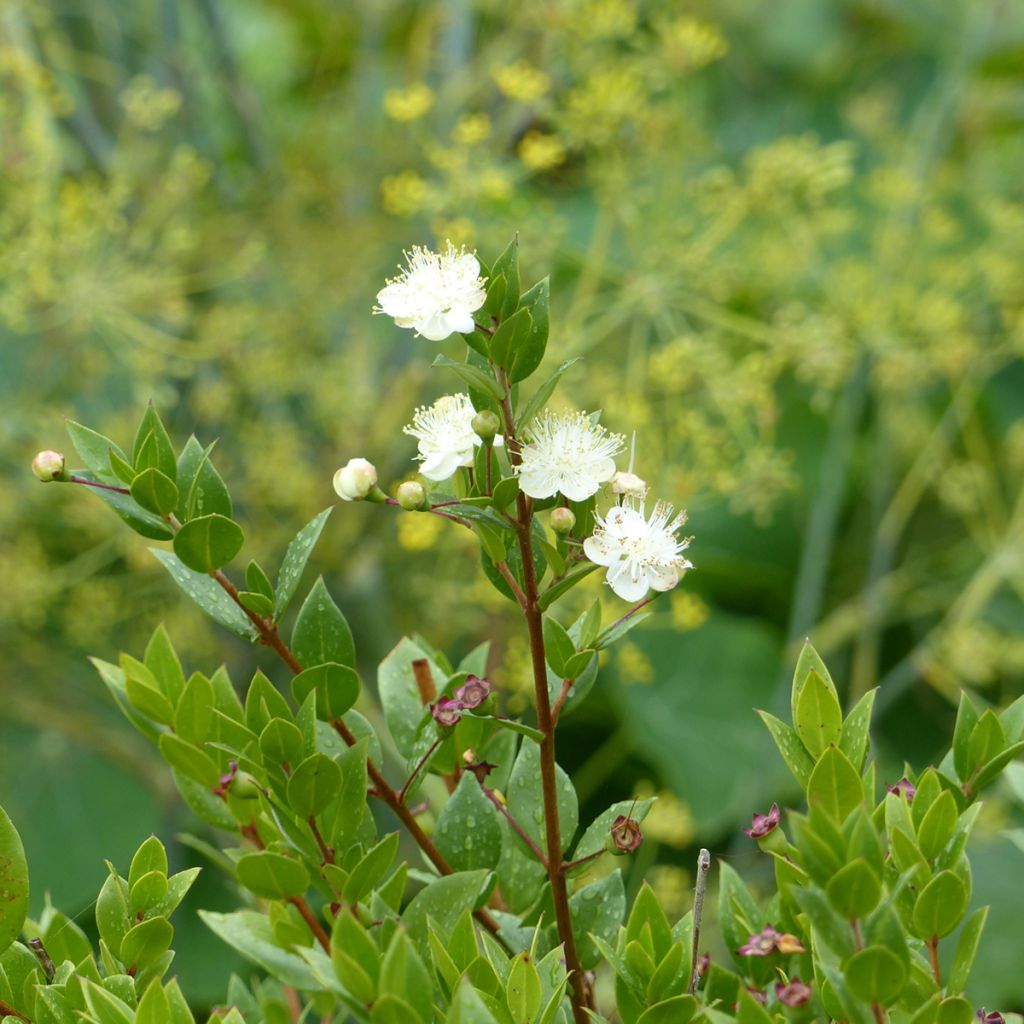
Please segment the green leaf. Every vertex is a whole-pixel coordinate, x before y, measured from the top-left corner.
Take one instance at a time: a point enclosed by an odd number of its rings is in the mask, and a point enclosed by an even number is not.
[[[217,787],[219,774],[215,763],[205,752],[173,733],[166,733],[160,736],[158,745],[162,756],[171,766],[189,778],[208,788]]]
[[[299,860],[263,849],[257,852],[245,854],[236,863],[236,871],[239,882],[258,896],[270,899],[286,899],[301,896],[309,885],[309,876],[306,868]]]
[[[960,933],[952,965],[946,983],[946,990],[954,994],[963,992],[967,985],[971,969],[976,958],[982,934],[989,911],[989,907],[979,907],[966,921]]]
[[[765,711],[757,711],[759,715],[770,733],[782,758],[802,788],[806,790],[815,767],[814,762],[808,754],[795,730],[779,719]]]
[[[126,966],[144,968],[151,965],[163,955],[170,947],[174,932],[173,927],[166,918],[154,917],[134,925],[125,935],[120,946],[119,958]]]
[[[977,710],[965,691],[961,691],[960,702],[955,724],[953,741],[954,767],[961,782],[966,782],[975,765],[970,763],[968,748],[971,735],[979,719]]]
[[[335,663],[351,667],[355,666],[355,649],[352,634],[346,619],[331,597],[322,578],[319,577],[301,607],[293,629],[291,646],[295,656],[305,669],[327,663]]]
[[[440,814],[434,834],[435,844],[450,865],[457,871],[496,867],[501,853],[501,829],[496,809],[484,793],[475,776],[468,772],[464,772],[455,791],[448,800]]]
[[[588,564],[574,570],[566,576],[543,591],[538,600],[538,604],[542,611],[546,610],[556,601],[593,572],[601,567],[594,564]]]
[[[491,315],[500,318],[509,317],[518,305],[520,296],[520,286],[518,236],[516,236],[494,262],[491,268],[491,281],[499,278],[503,280],[504,288],[492,295],[490,288],[484,309]]]
[[[112,451],[122,463],[128,463],[125,452],[110,439],[99,433],[72,420],[66,420],[66,428],[74,446],[86,466],[95,476],[108,483],[116,482],[110,464],[109,455]]]
[[[120,481],[130,487],[136,478],[137,474],[133,466],[127,461],[119,455],[111,448],[108,452],[108,460],[111,471]]]
[[[147,645],[144,655],[144,664],[153,674],[161,690],[173,704],[177,705],[185,686],[184,674],[179,660],[165,627],[161,624],[154,631]]]
[[[125,1002],[90,979],[82,979],[81,988],[84,995],[85,1003],[91,1016],[99,1024],[132,1024],[133,1014]]]
[[[457,872],[434,880],[416,895],[402,914],[402,919],[422,955],[429,956],[429,947],[427,931],[428,920],[432,921],[442,938],[446,940],[463,912],[474,909],[488,887],[490,873],[484,869],[464,872]]]
[[[468,363],[460,363],[443,356],[437,356],[431,365],[450,369],[470,387],[483,392],[499,402],[506,396],[504,390],[493,377],[481,369]]]
[[[161,841],[155,836],[151,836],[143,842],[134,855],[129,869],[128,882],[129,888],[133,887],[142,876],[154,872],[166,878],[168,870],[168,861],[166,851]]]
[[[864,1002],[886,1006],[892,1005],[898,998],[906,981],[906,969],[894,953],[882,946],[871,946],[856,953],[847,962],[844,968],[844,974],[851,993]]]
[[[1010,762],[1024,754],[1024,742],[1017,742],[1004,750],[978,769],[970,788],[975,794],[995,779]]]
[[[241,911],[223,914],[199,910],[199,915],[206,925],[220,938],[248,959],[262,967],[282,983],[306,991],[315,991],[321,988],[307,962],[299,955],[282,950],[276,940],[267,915],[254,911]]]
[[[406,932],[397,930],[381,963],[380,986],[382,992],[404,999],[409,1006],[399,1018],[388,1018],[398,1024],[412,1024],[417,1019],[423,1024],[428,1024],[433,1018],[433,981]]]
[[[794,671],[791,690],[791,710],[794,723],[797,717],[797,710],[800,694],[809,674],[815,672],[831,693],[838,703],[838,696],[833,682],[826,666],[809,641],[805,641],[797,661]]]
[[[273,717],[266,724],[259,735],[259,747],[265,763],[281,765],[286,764],[293,768],[303,760],[304,750],[304,740],[301,730],[292,722],[280,717]]]
[[[951,839],[959,816],[956,801],[952,793],[945,790],[932,804],[924,816],[918,829],[918,844],[923,855],[929,861],[933,861]]]
[[[341,770],[334,760],[323,753],[315,752],[295,768],[288,782],[287,789],[288,801],[295,813],[305,819],[315,816],[327,808],[341,790],[342,784]]]
[[[5,811],[0,806],[0,952],[6,950],[14,941],[22,929],[27,915],[29,891],[29,878],[27,864],[20,836]]]
[[[569,368],[579,361],[581,357],[575,357],[563,362],[540,387],[522,408],[518,412],[517,422],[521,428],[529,425],[544,409],[554,392],[561,378]]]
[[[168,725],[173,722],[174,709],[170,701],[160,689],[155,677],[145,664],[122,652],[120,658],[121,666],[125,679],[125,692],[128,699],[136,710],[155,721]]]
[[[881,896],[881,881],[864,858],[858,857],[845,865],[830,879],[826,887],[826,891],[829,901],[839,914],[848,919],[860,918],[866,916],[876,907]]]
[[[399,834],[395,832],[388,834],[367,852],[353,868],[344,884],[343,896],[346,901],[354,904],[362,899],[381,881],[393,862],[399,846]]]
[[[743,989],[739,994],[736,1017],[737,1024],[772,1024],[773,1019],[759,1002],[753,998],[747,990]]]
[[[863,800],[863,788],[860,776],[847,757],[837,747],[829,747],[823,754],[815,767],[807,786],[808,800],[812,806],[818,806],[838,824],[842,823],[846,818]]]
[[[244,608],[256,615],[265,617],[269,617],[273,614],[274,605],[272,599],[263,594],[249,591],[240,591],[237,598]]]
[[[839,746],[857,770],[862,770],[869,746],[869,733],[874,701],[878,689],[872,689],[859,700],[844,721]]]
[[[814,931],[815,937],[842,959],[854,953],[853,939],[849,921],[839,916],[832,907],[823,891],[813,884],[800,888],[794,888],[790,890],[801,910],[808,918]]]
[[[184,497],[184,504],[179,504],[183,521],[211,514],[217,514],[231,520],[233,513],[233,507],[229,492],[222,478],[214,467],[210,457],[215,444],[211,444],[201,451],[201,456],[191,475],[187,493]]]
[[[541,776],[539,746],[528,740],[523,742],[513,768],[508,786],[508,808],[511,815],[538,846],[545,848],[545,820],[543,798],[539,781]],[[561,767],[556,765],[557,806],[562,840],[564,851],[572,839],[578,826],[579,814],[577,795],[571,781]]]
[[[177,462],[172,444],[164,426],[152,403],[149,404],[137,430],[133,446],[132,461],[136,470],[141,471],[152,466],[156,468],[173,482],[177,480]]]
[[[401,755],[407,759],[413,756],[417,730],[426,713],[415,679],[412,662],[425,659],[435,682],[448,677],[418,644],[406,637],[402,639],[380,664],[377,678],[379,695],[386,725]]]
[[[914,906],[913,917],[914,934],[926,942],[936,936],[941,938],[953,931],[966,911],[969,896],[966,886],[953,871],[947,870],[937,873],[920,893]]]
[[[355,705],[361,689],[360,677],[353,668],[333,662],[328,662],[304,670],[293,678],[291,686],[293,697],[301,705],[310,692],[316,691],[316,714],[320,720],[329,722],[341,717]]]
[[[501,479],[494,486],[492,492],[492,503],[494,508],[500,511],[507,509],[515,501],[520,490],[518,477],[514,476]]]
[[[546,616],[543,619],[543,637],[547,662],[555,673],[561,678],[575,678],[566,674],[565,669],[566,664],[576,653],[575,645],[563,626],[553,618]]]
[[[499,1024],[498,1020],[488,1008],[468,977],[463,977],[454,993],[445,1024]]]
[[[940,1003],[934,1024],[973,1024],[975,1017],[973,1004],[963,997],[958,996],[945,999]]]
[[[527,309],[520,309],[501,322],[491,338],[490,345],[490,357],[496,365],[505,369],[510,369],[520,347],[524,342],[532,329],[532,317]]]
[[[162,517],[170,515],[175,509],[178,499],[178,489],[172,480],[155,468],[151,467],[136,475],[130,486],[132,498],[143,508]]]
[[[830,745],[838,745],[841,737],[843,724],[841,708],[833,690],[828,687],[816,671],[811,670],[800,687],[796,702],[794,724],[796,731],[808,753],[817,760]]]
[[[157,540],[166,540],[172,538],[172,530],[162,518],[143,508],[129,495],[110,490],[88,487],[87,489],[110,507],[135,532],[147,538]],[[89,481],[103,480],[103,477],[90,471],[82,471],[75,474],[82,479]]]
[[[275,603],[275,621],[280,619],[296,592],[311,553],[317,542],[328,518],[333,510],[333,506],[323,510],[301,529],[289,544],[282,562],[277,581]],[[250,589],[256,589],[250,584]]]
[[[600,960],[600,951],[590,935],[596,936],[608,943],[612,942],[617,934],[625,914],[626,900],[621,870],[616,869],[609,875],[576,891],[569,900],[574,933],[581,964],[585,970],[595,967]]]
[[[135,1024],[167,1024],[172,1020],[170,1004],[162,986],[158,982],[149,985],[139,1002],[135,1017]]]
[[[224,593],[213,579],[204,572],[196,572],[185,565],[170,551],[163,551],[159,548],[150,548],[152,552],[171,575],[171,579],[217,623],[246,640],[259,640],[259,634],[243,610]]]
[[[692,995],[677,995],[661,1002],[645,1010],[637,1020],[637,1024],[685,1024],[693,1018],[697,1009],[697,1001]],[[744,1012],[741,1006],[740,1013]]]
[[[199,573],[211,573],[231,561],[240,551],[244,543],[244,533],[236,523],[218,514],[212,514],[193,519],[183,525],[173,539],[174,552],[185,566]]]
[[[510,379],[514,384],[527,378],[538,368],[545,354],[549,333],[550,278],[545,277],[521,296],[520,303],[521,310],[528,310],[531,318],[530,328],[525,337],[519,341],[515,349]]]

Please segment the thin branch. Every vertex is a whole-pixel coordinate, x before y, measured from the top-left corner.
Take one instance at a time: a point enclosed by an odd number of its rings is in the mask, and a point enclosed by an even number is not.
[[[544,853],[540,848],[530,837],[512,815],[493,789],[481,784],[481,788],[490,801],[505,818],[516,833],[528,846],[547,871],[548,862]]]
[[[606,851],[602,848],[593,853],[570,862],[564,862],[560,869],[563,874],[573,870],[600,857]]]
[[[415,659],[412,663],[413,672],[419,693],[421,704],[425,706],[437,699],[436,685],[427,659],[422,659]]]
[[[938,936],[933,936],[928,942],[929,955],[932,972],[936,985],[942,986],[940,967],[938,957]]]
[[[659,593],[654,593],[635,605],[623,615],[604,630],[601,633],[607,634],[629,619],[647,605],[653,602],[659,596]]]
[[[472,529],[472,525],[470,521],[462,517],[449,513],[440,510],[440,506],[433,506],[419,511],[430,513],[457,523],[467,528]],[[401,507],[398,501],[393,498],[389,497],[385,499],[384,504],[397,507]],[[443,505],[449,503],[441,503]],[[457,502],[452,504],[459,504]]]
[[[527,600],[518,582],[510,570],[506,562],[502,561],[493,563],[495,567],[509,586],[521,608],[525,611],[527,607]]]
[[[68,482],[82,485],[98,489],[110,491],[126,495],[131,495],[130,489],[114,485],[106,484],[96,481],[92,481],[72,474],[68,479]]]
[[[564,679],[561,691],[552,710],[552,718],[553,724],[557,727],[558,720],[563,706],[576,679]]]
[[[444,737],[439,736],[430,747],[417,764],[403,786],[401,790],[398,794],[398,800],[404,804],[409,790],[426,764],[443,741]]]
[[[311,816],[307,819],[311,831],[321,853],[322,861],[323,865],[335,863],[335,853],[333,849],[327,845],[316,823],[315,816]]]
[[[300,914],[306,922],[312,933],[326,952],[330,955],[330,939],[303,897],[292,897],[288,901],[297,908]]]
[[[698,950],[706,884],[707,878],[710,868],[710,852],[703,848],[699,852],[697,867],[693,913],[693,930],[690,983],[688,991],[692,995],[696,990],[698,979]]]
[[[12,1016],[28,1024],[32,1024],[30,1019],[12,1007],[2,1000],[0,1000],[0,1014]]]

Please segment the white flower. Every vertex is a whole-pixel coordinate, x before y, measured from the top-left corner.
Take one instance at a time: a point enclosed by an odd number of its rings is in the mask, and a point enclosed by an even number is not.
[[[624,438],[620,435],[611,434],[602,426],[592,424],[586,413],[578,412],[559,415],[546,412],[527,429],[528,442],[521,450],[521,464],[518,468],[521,490],[530,497],[541,499],[560,493],[570,500],[582,501],[596,493],[615,473],[614,457],[623,450]]]
[[[415,412],[413,422],[402,429],[405,433],[417,438],[421,474],[429,480],[437,482],[447,480],[461,467],[473,466],[474,448],[482,444],[482,439],[473,429],[472,423],[476,412],[467,394],[456,394],[441,397],[431,407],[420,407]],[[497,435],[492,443],[500,447],[504,440]]]
[[[630,471],[617,471],[610,480],[610,489],[614,494],[638,497],[643,497],[647,489],[646,482]]]
[[[596,528],[594,534],[584,541],[584,552],[593,563],[608,567],[606,580],[616,594],[626,601],[635,602],[643,598],[649,590],[666,591],[675,587],[684,571],[694,566],[681,554],[689,545],[692,538],[679,539],[674,535],[686,521],[686,512],[681,512],[672,519],[672,506],[660,501],[656,503],[650,518],[646,518],[643,501],[638,505],[628,497],[622,505],[612,507],[604,518],[595,513]]]
[[[336,492],[344,501],[355,501],[364,499],[377,484],[377,471],[374,465],[364,458],[351,458],[347,464],[336,472],[333,479],[333,485]]]
[[[406,255],[407,265],[396,278],[390,279],[377,296],[378,306],[373,311],[391,316],[399,327],[414,329],[417,334],[433,341],[442,341],[455,332],[472,333],[474,329],[474,314],[484,304],[486,293],[478,261],[474,254],[455,248],[449,241],[442,253],[436,253],[417,245]]]

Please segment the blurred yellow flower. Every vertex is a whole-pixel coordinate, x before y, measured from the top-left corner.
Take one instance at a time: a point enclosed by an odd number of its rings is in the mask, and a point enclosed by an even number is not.
[[[670,920],[681,916],[689,909],[692,899],[692,889],[690,875],[685,869],[672,865],[658,865],[651,870],[650,883],[659,904]]]
[[[404,122],[409,122],[417,120],[424,116],[431,108],[434,102],[434,93],[425,83],[415,83],[404,89],[396,89],[388,90],[384,97],[384,109],[388,116],[397,121]]]
[[[167,88],[161,88],[149,75],[138,75],[131,80],[121,94],[120,101],[130,123],[144,131],[156,131],[181,108],[181,96],[177,91]]]
[[[487,198],[495,200],[504,200],[511,194],[511,182],[505,173],[494,168],[485,171],[480,175],[479,186],[481,194]]]
[[[444,526],[444,522],[441,517],[425,513],[408,513],[398,517],[398,542],[403,549],[409,551],[422,551],[430,549],[436,542]]]
[[[647,684],[653,681],[655,675],[654,670],[649,658],[636,644],[627,641],[620,648],[616,658],[616,663],[619,675],[623,682],[627,684]]]
[[[671,596],[671,608],[673,627],[681,631],[689,631],[699,628],[708,619],[710,612],[708,605],[697,595],[691,592],[683,590],[675,590]]]
[[[461,145],[474,145],[484,141],[491,135],[491,121],[487,114],[480,113],[462,116],[457,122],[452,133],[453,141]]]
[[[659,27],[663,50],[663,57],[667,65],[677,71],[697,70],[724,56],[728,49],[728,44],[716,26],[682,15],[674,20],[663,22]]]
[[[637,784],[633,797],[639,800],[653,796],[657,796],[643,823],[644,837],[681,850],[692,842],[694,835],[694,823],[688,807],[669,790],[660,790],[656,792],[652,784],[646,780]]]
[[[384,210],[391,214],[399,216],[412,216],[422,209],[429,193],[429,187],[426,181],[413,170],[405,170],[396,175],[385,177],[381,183],[381,199]]]
[[[563,163],[566,157],[566,149],[561,140],[555,135],[535,130],[531,130],[524,135],[518,146],[518,154],[523,163],[532,170],[541,171],[548,170]]]
[[[518,61],[495,70],[493,76],[500,91],[509,98],[525,103],[535,102],[547,93],[551,86],[550,77],[543,71],[524,61]]]

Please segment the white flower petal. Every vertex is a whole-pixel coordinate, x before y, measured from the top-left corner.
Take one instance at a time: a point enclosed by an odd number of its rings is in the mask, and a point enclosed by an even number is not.
[[[615,593],[624,600],[634,602],[641,600],[648,593],[649,586],[645,574],[638,578],[632,576],[629,560],[624,559],[607,570],[607,582]]]
[[[527,496],[537,499],[542,499],[550,497],[557,493],[557,484],[552,478],[551,474],[541,469],[534,470],[521,468],[519,473],[520,489]]]
[[[646,568],[646,573],[651,587],[655,590],[663,592],[673,589],[678,584],[680,577],[679,571],[673,566],[652,565]]]
[[[585,554],[590,561],[601,566],[612,566],[621,556],[621,547],[604,534],[596,534],[585,539],[583,545]]]

